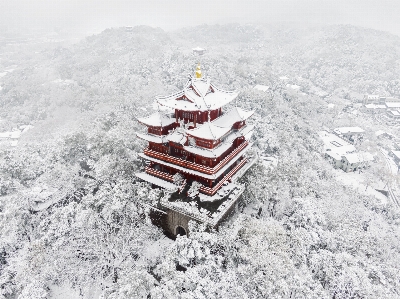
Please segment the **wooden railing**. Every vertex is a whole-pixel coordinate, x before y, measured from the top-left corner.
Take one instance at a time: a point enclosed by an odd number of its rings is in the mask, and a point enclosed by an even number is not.
[[[213,168],[199,164],[184,160],[165,154],[154,151],[147,148],[144,150],[144,154],[151,157],[168,162],[180,166],[191,169],[208,174],[215,174],[224,166],[235,156],[241,152],[248,144],[247,141],[240,145]]]
[[[146,173],[147,173],[154,176],[171,182],[174,183],[174,179],[173,176],[164,172],[156,170],[152,168],[147,166],[145,169]],[[177,186],[180,191],[181,192],[184,188],[187,182],[187,181],[185,178],[182,182],[181,186]]]
[[[244,159],[230,171],[217,185],[212,188],[207,187],[203,186],[200,187],[199,190],[204,193],[208,195],[214,195],[222,185],[225,181],[229,180],[246,162],[247,164],[247,159]]]
[[[173,182],[173,176],[169,174],[162,172],[147,166],[145,169],[146,173],[147,173],[154,176],[161,178],[168,181]]]

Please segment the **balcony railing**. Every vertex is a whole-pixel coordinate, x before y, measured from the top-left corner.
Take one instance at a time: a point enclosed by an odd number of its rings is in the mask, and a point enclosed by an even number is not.
[[[204,193],[208,195],[214,195],[222,185],[225,181],[229,180],[246,162],[247,164],[247,159],[244,159],[230,171],[217,185],[212,188],[207,187],[203,186],[200,187],[199,190]]]
[[[147,147],[144,151],[144,154],[148,156],[180,166],[207,174],[215,174],[224,166],[234,157],[240,153],[249,143],[246,141],[235,149],[214,167],[213,168],[192,162],[173,157],[167,154],[161,153],[151,150]]]
[[[168,181],[171,182],[173,182],[173,176],[164,172],[160,171],[157,170],[147,166],[145,169],[146,173]]]

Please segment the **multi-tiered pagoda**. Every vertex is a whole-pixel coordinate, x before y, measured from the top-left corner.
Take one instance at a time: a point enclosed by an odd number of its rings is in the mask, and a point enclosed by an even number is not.
[[[224,215],[217,215],[229,200],[234,203],[242,192],[244,187],[234,184],[234,179],[245,171],[250,165],[249,161],[245,154],[251,146],[249,142],[254,126],[246,124],[247,119],[254,113],[237,107],[225,112],[222,108],[233,101],[238,96],[237,92],[219,89],[206,78],[202,76],[200,66],[198,66],[195,75],[190,77],[183,90],[171,95],[156,98],[158,104],[171,112],[159,111],[147,117],[139,118],[139,122],[147,127],[147,133],[138,133],[137,136],[149,142],[148,146],[140,156],[145,159],[147,165],[144,172],[135,174],[141,179],[169,191],[170,196],[161,201],[162,210],[167,214],[173,210],[177,213],[199,222],[207,222],[214,227]],[[168,229],[172,234],[187,233],[187,220],[177,226],[170,223]],[[193,182],[197,182],[199,194],[194,201],[186,195]],[[198,202],[198,206],[194,205],[193,201]]]

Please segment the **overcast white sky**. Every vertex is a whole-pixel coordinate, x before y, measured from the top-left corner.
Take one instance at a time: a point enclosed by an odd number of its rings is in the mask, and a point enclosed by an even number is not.
[[[147,0],[142,1],[128,0],[114,0],[110,1],[98,0],[0,0],[0,27],[12,28],[45,27],[51,30],[56,27],[85,31],[101,31],[106,28],[130,25],[131,26],[144,24],[163,28],[167,30],[182,27],[202,24],[229,23],[233,22],[244,23],[273,23],[277,21],[309,23],[336,23],[357,25],[391,32],[400,36],[400,0],[337,0],[333,1],[323,0],[272,0],[268,1],[246,0]]]

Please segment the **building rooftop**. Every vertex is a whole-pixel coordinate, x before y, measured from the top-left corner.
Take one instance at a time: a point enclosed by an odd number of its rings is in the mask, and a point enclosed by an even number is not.
[[[136,133],[137,137],[138,137],[144,140],[155,143],[163,143],[167,142],[166,137],[165,135],[158,135],[148,134]]]
[[[234,91],[226,91],[218,88],[211,83],[210,80],[203,78],[197,78],[191,77],[186,84],[184,90],[178,92],[169,96],[160,96],[156,98],[157,102],[161,105],[169,108],[187,111],[205,111],[218,109],[223,106],[229,103],[237,97],[238,92]]]
[[[328,153],[333,157],[333,153],[337,154],[341,156],[344,154],[351,153],[356,151],[356,149],[353,145],[334,134],[329,133],[325,131],[322,131],[318,132],[319,137],[321,138],[324,144],[324,148],[326,153]]]
[[[203,148],[195,146],[185,146],[184,149],[189,152],[199,155],[203,157],[213,158],[214,157],[218,157],[231,147],[234,140],[239,137],[244,136],[247,141],[250,141],[250,139],[254,130],[254,125],[247,125],[237,131],[233,131],[224,139],[222,143],[215,148],[211,149]]]
[[[389,108],[400,108],[400,102],[385,102],[386,106]]]
[[[243,121],[250,117],[250,116],[254,114],[254,111],[247,111],[238,107],[234,107],[234,108],[229,111],[229,112],[225,113],[213,121],[212,123],[217,126],[224,127],[232,127],[233,124],[237,122]]]
[[[183,145],[185,144],[187,140],[187,136],[182,132],[177,131],[179,130],[175,130],[166,137],[167,140],[173,142]]]
[[[264,92],[265,92],[269,90],[269,86],[263,85],[257,85],[253,88]]]
[[[358,127],[339,127],[334,129],[334,132],[339,135],[351,133],[361,133],[365,132],[362,128]]]
[[[221,127],[216,125],[211,122],[205,122],[205,123],[201,125],[197,128],[189,130],[186,131],[188,135],[199,138],[209,140],[217,140],[221,138],[228,133],[231,129],[231,127]]]
[[[398,158],[396,159],[400,159],[400,151],[392,151],[393,155],[396,157]]]
[[[368,109],[386,109],[386,105],[374,104],[367,104],[364,106]]]
[[[135,173],[136,176],[141,179],[145,181],[155,185],[166,189],[170,191],[176,191],[178,188],[175,184],[168,182],[164,180],[148,174],[144,172],[140,172],[142,173]]]
[[[365,162],[372,161],[374,158],[372,154],[365,152],[360,152],[356,153],[352,153],[343,155],[347,160],[350,164]]]
[[[138,118],[138,121],[143,124],[148,126],[157,127],[165,127],[170,125],[173,123],[175,123],[175,119],[168,116],[161,112],[157,112],[149,116],[142,118]]]

